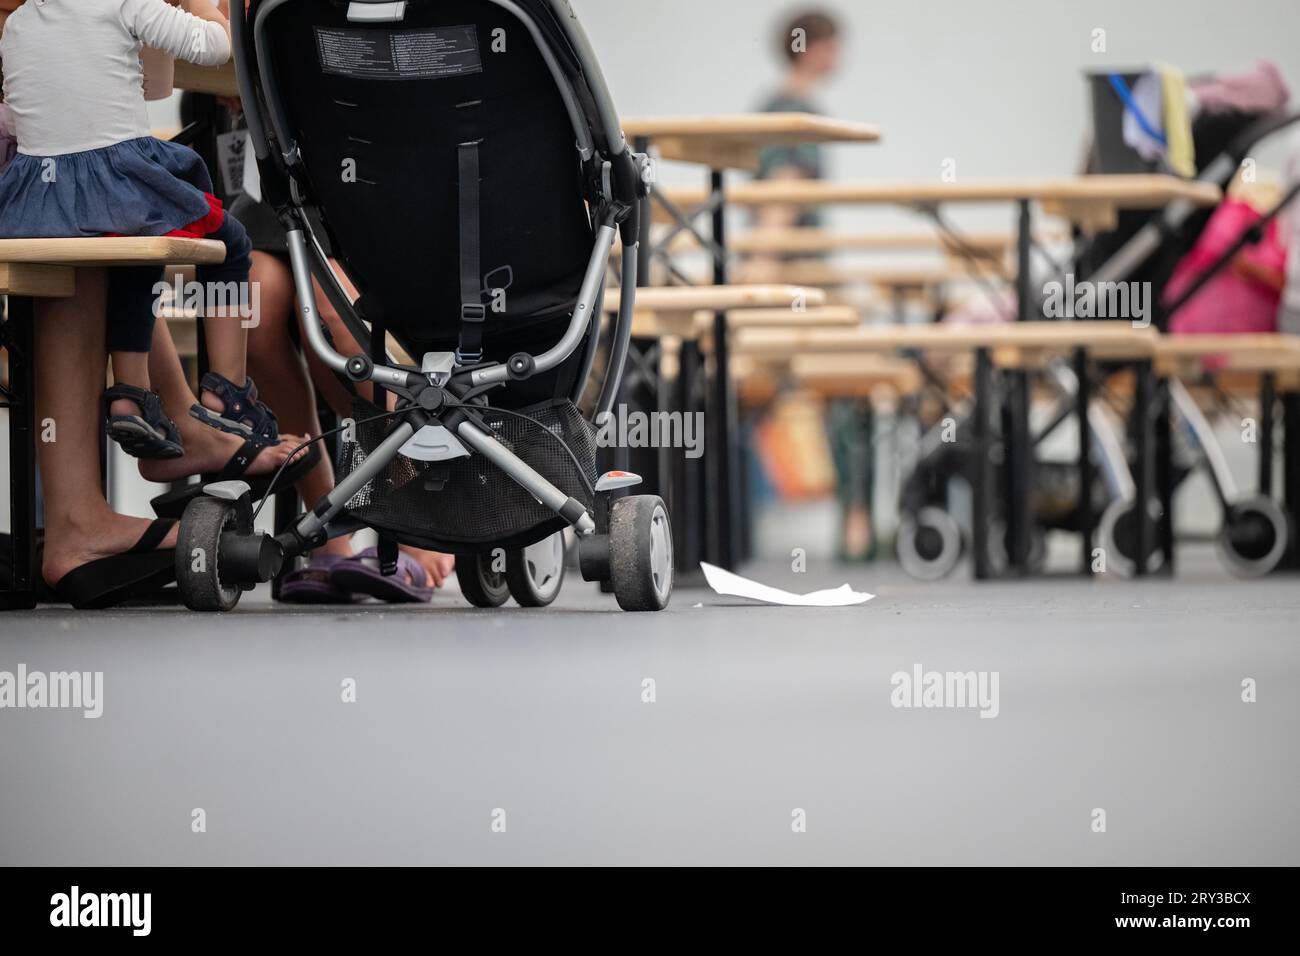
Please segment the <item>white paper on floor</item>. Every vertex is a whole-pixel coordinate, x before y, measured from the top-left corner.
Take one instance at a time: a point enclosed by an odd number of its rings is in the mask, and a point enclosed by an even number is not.
[[[859,605],[873,599],[875,595],[852,590],[847,583],[837,588],[817,591],[806,594],[797,594],[759,583],[702,561],[701,566],[708,584],[717,594],[748,598],[772,604],[791,606],[832,607]]]

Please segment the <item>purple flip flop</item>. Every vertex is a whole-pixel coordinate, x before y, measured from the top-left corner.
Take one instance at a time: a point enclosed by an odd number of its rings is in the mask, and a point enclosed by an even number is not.
[[[424,569],[417,561],[405,552],[399,552],[397,573],[385,577],[381,572],[376,548],[370,547],[333,565],[328,580],[335,589],[373,597],[387,603],[426,603],[431,602],[434,590]],[[425,581],[421,586],[411,582],[420,580]]]
[[[332,581],[332,571],[337,565],[353,560],[348,556],[327,553],[310,556],[307,566],[289,573],[282,581],[279,599],[283,603],[306,604],[349,604],[356,602],[356,597],[348,591],[335,586]]]

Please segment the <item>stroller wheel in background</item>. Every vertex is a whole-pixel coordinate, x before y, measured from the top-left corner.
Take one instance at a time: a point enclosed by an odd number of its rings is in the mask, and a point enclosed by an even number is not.
[[[560,592],[566,572],[566,549],[564,532],[558,532],[524,549],[514,549],[506,553],[505,579],[510,594],[521,607],[544,607],[553,602]]]
[[[929,581],[938,580],[950,574],[960,559],[964,549],[962,532],[956,518],[937,506],[925,506],[912,515],[905,515],[901,520],[896,539],[896,550],[898,559],[906,573],[915,578]]]
[[[1106,567],[1125,577],[1133,577],[1138,566],[1136,561],[1137,535],[1133,500],[1126,498],[1112,501],[1103,514],[1097,528],[1097,545],[1102,548],[1106,559]],[[1153,534],[1145,563],[1146,573],[1157,572],[1163,564],[1163,557]],[[1159,521],[1162,513],[1158,500],[1150,499],[1147,512],[1153,522]]]
[[[200,495],[189,503],[181,518],[176,551],[176,576],[180,595],[188,609],[200,611],[230,611],[236,606],[243,591],[237,583],[223,582],[221,575],[220,545],[223,533],[235,531],[237,522],[236,503],[229,501]]]
[[[1217,539],[1218,549],[1222,559],[1232,572],[1244,577],[1259,577],[1274,570],[1286,552],[1289,537],[1286,517],[1277,503],[1267,496],[1256,496],[1234,503],[1228,511]]]
[[[492,570],[493,556],[489,554],[456,554],[456,568],[457,580],[463,595],[474,607],[493,608],[502,606],[510,596],[510,590],[504,573]]]
[[[628,611],[658,611],[667,606],[672,592],[674,576],[673,544],[670,521],[664,503],[657,495],[635,495],[616,500],[611,504],[609,520],[609,569],[616,599],[622,609]]]

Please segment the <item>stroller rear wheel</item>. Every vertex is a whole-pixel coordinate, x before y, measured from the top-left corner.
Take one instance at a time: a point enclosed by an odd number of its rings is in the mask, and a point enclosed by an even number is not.
[[[1115,571],[1124,577],[1133,577],[1137,569],[1137,532],[1133,499],[1127,498],[1113,500],[1103,514],[1097,528],[1097,541],[1106,556],[1107,568]],[[1157,572],[1163,564],[1163,556],[1153,536],[1145,563],[1146,573]],[[1161,518],[1162,510],[1157,500],[1151,499],[1148,506],[1148,514],[1154,523]]]
[[[510,590],[505,573],[493,569],[493,554],[456,554],[456,570],[457,578],[462,594],[473,606],[481,608],[493,608],[502,606],[510,596]]]
[[[627,611],[658,611],[667,606],[672,592],[674,576],[673,542],[670,523],[664,503],[657,495],[637,495],[618,499],[611,504],[609,522],[609,568],[615,596],[620,607]]]
[[[909,575],[917,579],[930,581],[942,579],[952,572],[962,555],[963,539],[960,526],[953,516],[937,506],[921,507],[914,515],[907,515],[902,518],[897,534],[896,551],[900,564]]]
[[[189,609],[201,611],[230,611],[237,605],[242,593],[237,583],[223,581],[221,573],[220,546],[223,533],[236,531],[237,521],[236,503],[212,497],[201,496],[192,500],[183,513],[178,534],[176,553],[176,574],[180,596]]]
[[[1286,517],[1277,503],[1267,496],[1255,496],[1236,503],[1229,508],[1217,540],[1218,550],[1223,560],[1233,572],[1244,577],[1258,577],[1273,571],[1286,552],[1289,537]]]
[[[563,532],[558,532],[526,548],[510,550],[506,555],[505,579],[510,594],[521,607],[544,607],[553,602],[560,592],[566,572],[566,550]]]

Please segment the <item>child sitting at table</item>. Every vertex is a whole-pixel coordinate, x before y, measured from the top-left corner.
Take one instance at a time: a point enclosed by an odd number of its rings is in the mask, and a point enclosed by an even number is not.
[[[4,94],[18,143],[18,154],[0,175],[0,238],[175,235],[220,240],[228,250],[224,262],[199,267],[197,277],[209,302],[221,300],[221,307],[206,311],[205,335],[212,370],[204,376],[192,416],[210,426],[239,436],[256,448],[279,443],[278,424],[246,374],[247,314],[251,244],[241,224],[222,210],[203,162],[191,149],[150,137],[140,57],[143,44],[206,67],[226,62],[232,53],[228,23],[211,0],[29,0],[8,16],[0,40]],[[107,433],[129,454],[146,459],[178,458],[183,454],[179,433],[149,386],[148,359],[162,269],[151,266],[115,269],[110,272],[107,334],[115,385],[104,394],[108,407]],[[233,303],[215,292],[233,293]]]

